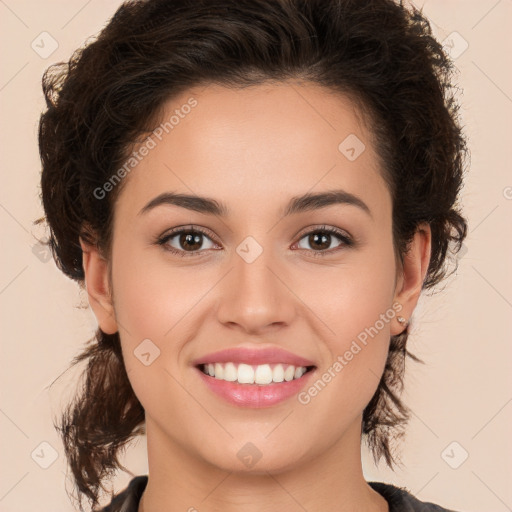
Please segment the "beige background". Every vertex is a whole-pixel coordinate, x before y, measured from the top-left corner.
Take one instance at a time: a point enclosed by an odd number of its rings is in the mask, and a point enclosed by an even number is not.
[[[512,0],[418,1],[433,23],[434,33],[442,40],[454,41],[452,48],[460,74],[458,83],[464,91],[462,112],[473,157],[462,199],[469,222],[469,234],[456,277],[447,281],[443,293],[422,299],[415,315],[416,326],[410,341],[410,350],[423,358],[427,365],[408,364],[405,399],[415,412],[402,451],[403,467],[394,473],[382,466],[376,469],[363,449],[366,478],[405,486],[422,500],[431,501],[462,512],[504,512],[512,509],[511,462],[512,376],[511,367],[512,259],[511,228],[512,194],[511,151],[512,86],[510,69]],[[54,0],[50,2],[0,0],[2,62],[0,84],[2,154],[1,159],[0,219],[2,228],[2,264],[0,270],[0,299],[2,320],[0,425],[1,443],[0,511],[5,512],[36,510],[41,512],[73,510],[66,493],[65,456],[51,421],[72,390],[74,375],[70,371],[49,388],[95,329],[95,321],[79,291],[77,286],[62,275],[45,253],[33,249],[37,232],[31,223],[42,214],[38,186],[40,167],[37,146],[37,123],[43,104],[40,82],[43,70],[51,63],[68,59],[72,51],[98,32],[120,3],[116,0]],[[134,475],[147,472],[144,437],[129,450],[125,460]],[[116,490],[122,490],[131,476],[121,473],[115,481]],[[47,31],[59,47],[49,56],[52,42],[43,32]]]

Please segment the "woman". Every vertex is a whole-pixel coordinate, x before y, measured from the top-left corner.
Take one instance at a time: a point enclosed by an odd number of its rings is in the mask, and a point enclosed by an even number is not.
[[[97,335],[73,362],[86,361],[85,380],[59,426],[79,495],[96,508],[105,482],[120,466],[117,455],[136,435],[147,433],[149,475],[136,476],[102,511],[238,510],[441,511],[445,508],[421,502],[404,489],[363,479],[360,446],[363,436],[377,461],[382,457],[393,468],[393,441],[403,434],[409,411],[399,398],[406,355],[410,321],[422,290],[433,287],[445,277],[447,250],[457,251],[466,235],[466,223],[457,206],[467,150],[450,84],[452,67],[421,12],[389,0],[250,0],[149,0],[124,3],[93,43],[76,52],[68,64],[49,68],[42,80],[48,108],[41,116],[39,138],[42,163],[42,195],[54,257],[61,271],[85,287],[98,323]]]

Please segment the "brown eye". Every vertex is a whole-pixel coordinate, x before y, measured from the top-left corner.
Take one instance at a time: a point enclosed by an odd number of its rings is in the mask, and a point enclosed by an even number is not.
[[[206,233],[197,228],[181,228],[169,232],[160,238],[157,242],[160,245],[164,247],[164,249],[180,256],[197,256],[205,250],[214,248],[217,246]]]
[[[307,238],[309,244],[312,249],[319,250],[324,250],[329,249],[332,241],[332,235],[324,233],[320,233],[316,232],[318,233],[309,234]]]
[[[189,250],[193,251],[195,250],[199,250],[202,242],[203,235],[199,233],[182,232],[179,236],[178,234],[179,245],[185,249],[185,250]]]
[[[323,228],[318,228],[305,234],[298,243],[298,247],[301,249],[310,250],[319,253],[331,253],[336,251],[330,249],[337,249],[344,246],[349,246],[353,245],[352,240],[344,233],[334,228],[327,227]],[[302,241],[306,242],[301,245]],[[338,242],[336,245],[336,239]]]

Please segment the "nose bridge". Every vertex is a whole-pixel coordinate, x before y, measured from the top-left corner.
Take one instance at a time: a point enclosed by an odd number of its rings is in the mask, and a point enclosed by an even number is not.
[[[219,320],[223,322],[237,323],[248,330],[258,330],[275,323],[289,322],[293,313],[293,297],[285,285],[284,276],[280,276],[280,268],[279,259],[270,246],[265,247],[252,237],[247,237],[238,245],[233,253],[231,264],[232,270],[225,284],[226,288],[222,296],[219,311]]]

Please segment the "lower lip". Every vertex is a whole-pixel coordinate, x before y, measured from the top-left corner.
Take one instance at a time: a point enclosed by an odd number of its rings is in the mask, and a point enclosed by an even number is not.
[[[251,384],[243,384],[217,379],[206,374],[200,369],[196,367],[202,380],[209,388],[213,392],[231,404],[251,408],[261,408],[271,406],[286,400],[299,393],[304,386],[308,383],[315,369],[307,372],[298,379],[265,385]]]

